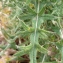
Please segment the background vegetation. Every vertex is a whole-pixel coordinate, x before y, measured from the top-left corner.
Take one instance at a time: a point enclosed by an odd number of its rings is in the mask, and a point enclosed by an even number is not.
[[[4,58],[6,62],[10,62],[15,61],[16,63],[20,62],[19,63],[27,62],[28,63],[63,63],[63,0],[1,0],[0,3],[1,4],[0,7],[0,22],[1,30],[4,36],[4,40],[5,39],[2,43],[1,41],[0,48],[2,49],[0,53],[0,56]],[[5,63],[3,62],[1,61],[1,63]],[[0,61],[2,59],[1,57]],[[10,49],[10,53],[9,51]]]

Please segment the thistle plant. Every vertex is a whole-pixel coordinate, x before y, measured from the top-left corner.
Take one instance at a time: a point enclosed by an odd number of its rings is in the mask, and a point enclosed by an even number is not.
[[[3,28],[1,29],[3,34],[4,34],[5,38],[8,43],[8,44],[3,47],[1,45],[0,47],[3,48],[3,51],[1,52],[0,53],[1,56],[5,50],[9,48],[12,48],[16,50],[17,49],[18,51],[11,57],[13,58],[9,60],[11,60],[19,58],[24,55],[26,54],[29,55],[30,63],[58,63],[58,60],[61,63],[63,63],[63,45],[62,41],[63,37],[62,38],[63,34],[62,23],[63,23],[62,20],[63,8],[62,10],[63,6],[63,3],[62,5],[63,1],[62,0],[58,1],[60,0],[53,0],[55,1],[51,0],[17,0],[19,1],[15,0],[7,0],[3,1],[3,8],[7,6],[10,7],[11,7],[12,11],[10,17],[9,16],[10,20],[9,22],[8,20],[8,25],[5,26],[8,28],[4,29]],[[55,57],[54,56],[55,60],[53,61],[48,61],[47,62],[46,57],[49,53],[49,52],[48,48],[50,44],[55,46],[57,47],[56,50],[60,51],[56,53],[59,55],[61,55],[61,61],[57,59],[59,58]],[[15,41],[18,37],[19,38],[22,37],[27,40],[25,42],[27,41],[27,44],[23,43],[25,44],[23,46],[20,42],[19,45],[16,45]],[[42,57],[40,61],[37,60],[37,56],[40,55],[37,53],[40,53]],[[27,37],[28,39],[28,40],[26,39]],[[61,54],[58,54],[59,53]]]

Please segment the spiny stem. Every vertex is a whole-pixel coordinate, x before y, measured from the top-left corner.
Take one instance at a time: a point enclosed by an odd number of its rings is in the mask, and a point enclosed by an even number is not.
[[[35,38],[36,38],[37,26],[38,28],[37,24],[38,26],[38,21],[39,15],[38,17],[39,9],[39,0],[38,2],[37,13],[36,19],[37,17],[36,22],[36,26],[35,31],[34,41],[34,43],[36,39]]]
[[[37,52],[37,48],[36,50],[35,44],[38,43],[38,36],[37,31],[38,25],[39,15],[38,17],[39,9],[39,2],[38,0],[37,12],[36,18],[35,29],[34,27],[35,30],[33,34],[32,32],[30,39],[32,43],[32,39],[33,41],[32,46],[33,46],[30,53],[30,63],[37,63],[36,58]]]

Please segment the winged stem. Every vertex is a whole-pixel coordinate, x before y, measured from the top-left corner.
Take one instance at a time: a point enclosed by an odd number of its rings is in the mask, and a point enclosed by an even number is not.
[[[37,54],[37,50],[35,46],[36,43],[38,43],[38,37],[39,35],[37,31],[38,26],[38,22],[39,16],[38,17],[39,9],[39,2],[38,0],[37,12],[36,19],[35,20],[35,24],[34,21],[32,22],[34,25],[35,26],[32,25],[35,31],[30,35],[30,42],[31,42],[33,47],[32,48],[30,52],[30,63],[37,63],[36,58]]]

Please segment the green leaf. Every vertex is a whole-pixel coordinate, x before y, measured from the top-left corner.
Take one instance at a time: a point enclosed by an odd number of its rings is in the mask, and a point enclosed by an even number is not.
[[[20,19],[24,20],[31,19],[35,17],[33,14],[24,14],[20,16]]]
[[[28,48],[24,48],[20,51],[19,51],[13,55],[19,57],[25,54],[28,54],[31,48],[32,47]]]
[[[39,52],[46,54],[48,53],[48,50],[42,46],[38,44],[36,44],[36,46]]]
[[[35,30],[36,29],[36,17],[32,19],[32,26]]]
[[[0,53],[0,56],[2,56],[7,49],[11,47],[10,46],[12,45],[8,44],[7,45],[4,50],[3,49]]]
[[[43,16],[42,15],[45,11],[45,5],[39,12],[39,16]]]
[[[38,26],[39,29],[41,25],[42,24],[44,23],[44,20],[43,19],[39,17]]]
[[[27,49],[25,50],[30,49],[32,48],[32,44],[25,46],[18,46],[16,47],[20,50],[22,50]]]
[[[20,22],[21,20],[21,24],[24,29],[27,30],[29,29],[29,26],[25,24],[26,23],[18,18],[19,20]]]
[[[2,28],[1,30],[3,34],[6,38],[8,38],[15,37],[10,34],[8,33],[7,32],[6,30]]]
[[[54,61],[52,62],[43,62],[46,63],[58,63]]]
[[[62,45],[60,42],[55,42],[57,43],[53,43],[56,45],[60,52]]]
[[[22,50],[23,51],[18,51],[18,52],[13,55],[19,57],[21,56],[28,53],[28,51]]]
[[[55,34],[55,32],[50,31],[43,29],[38,29],[39,33],[42,32],[49,34]]]
[[[35,6],[37,12],[38,4],[38,0],[35,0]]]
[[[1,49],[5,49],[7,45],[2,45],[1,43],[0,47]]]
[[[20,31],[16,33],[16,36],[29,36],[29,34],[30,34],[35,31],[33,30],[29,31],[31,30],[27,30],[25,31]]]
[[[32,0],[26,0],[26,4],[28,5],[31,1]]]
[[[40,35],[42,39],[47,39],[48,37],[46,33],[42,32],[40,32]]]
[[[48,20],[57,19],[57,17],[51,14],[44,14],[41,16],[44,20]]]
[[[28,12],[34,15],[38,14],[33,10],[33,9],[28,6],[27,8]]]
[[[54,26],[53,25],[52,30],[60,36],[60,28],[58,26]]]

